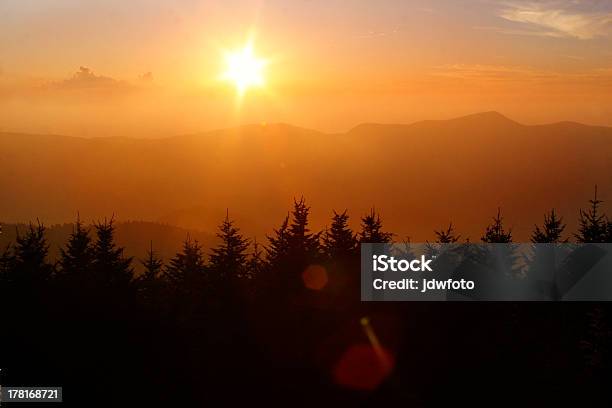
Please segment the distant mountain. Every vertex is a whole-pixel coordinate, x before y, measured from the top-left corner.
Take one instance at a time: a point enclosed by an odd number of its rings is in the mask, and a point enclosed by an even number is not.
[[[102,138],[92,139],[45,135],[0,134],[0,220],[12,221],[39,218],[48,222],[72,221],[78,210],[85,219],[94,219],[116,213],[120,220],[135,219],[154,220],[212,232],[228,210],[247,234],[262,237],[279,224],[290,208],[293,197],[305,196],[312,207],[314,226],[323,229],[333,211],[348,208],[356,225],[358,216],[374,205],[381,212],[386,225],[402,238],[409,235],[413,241],[432,239],[432,229],[442,227],[452,220],[463,235],[476,241],[499,205],[518,238],[526,238],[528,232],[550,207],[555,207],[573,228],[579,207],[586,205],[597,182],[602,199],[612,200],[612,128],[582,125],[568,122],[534,126],[521,125],[493,111],[449,120],[419,122],[407,125],[362,124],[342,134],[327,134],[282,124],[246,126],[200,134],[158,139]]]

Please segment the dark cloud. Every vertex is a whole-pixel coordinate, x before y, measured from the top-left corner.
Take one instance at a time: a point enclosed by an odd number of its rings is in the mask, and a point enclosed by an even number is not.
[[[83,66],[81,66],[78,71],[73,74],[71,78],[49,84],[49,88],[60,89],[128,89],[132,87],[129,83],[94,73],[91,69]]]

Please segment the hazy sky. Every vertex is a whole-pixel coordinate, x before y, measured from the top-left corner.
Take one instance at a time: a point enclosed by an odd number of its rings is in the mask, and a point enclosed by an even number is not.
[[[118,135],[152,137],[200,131],[252,122],[285,122],[326,131],[343,131],[361,122],[410,122],[421,119],[444,118],[485,110],[497,110],[526,124],[566,120],[612,125],[612,2],[580,0],[522,1],[369,1],[353,0],[299,1],[93,0],[1,0],[0,5],[0,131],[47,132],[86,136]],[[240,48],[252,35],[255,53],[267,60],[264,88],[249,91],[238,106],[234,89],[218,78],[225,68],[224,51]]]

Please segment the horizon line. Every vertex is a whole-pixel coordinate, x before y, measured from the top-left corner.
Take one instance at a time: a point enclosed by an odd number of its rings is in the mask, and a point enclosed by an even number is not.
[[[455,116],[445,119],[424,119],[411,122],[365,122],[359,123],[344,131],[332,132],[323,131],[316,129],[292,124],[285,122],[271,122],[263,121],[259,123],[247,123],[231,126],[180,134],[175,134],[170,136],[152,137],[116,136],[98,136],[88,137],[57,133],[31,133],[19,131],[10,131],[0,130],[0,134],[30,136],[49,136],[93,140],[98,139],[120,139],[143,140],[161,140],[184,137],[202,136],[208,134],[234,130],[251,127],[282,126],[323,134],[332,135],[340,135],[347,134],[362,126],[412,126],[418,124],[429,122],[448,122],[479,117],[494,117],[501,121],[505,121],[511,124],[526,127],[549,126],[563,124],[569,124],[597,128],[603,128],[612,129],[612,125],[589,124],[570,120],[564,120],[535,124],[525,124],[514,120],[503,114],[498,111],[491,110],[489,111],[481,111],[469,114],[459,116]]]

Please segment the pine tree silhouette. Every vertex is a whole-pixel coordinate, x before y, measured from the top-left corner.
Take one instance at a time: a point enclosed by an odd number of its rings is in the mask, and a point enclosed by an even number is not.
[[[43,383],[67,383],[86,392],[71,394],[73,399],[87,398],[91,382],[99,388],[113,387],[112,397],[132,401],[124,395],[149,395],[152,400],[180,399],[180,406],[202,405],[220,400],[227,403],[229,387],[238,382],[247,390],[235,398],[247,400],[272,382],[282,396],[297,392],[310,392],[314,399],[333,399],[339,391],[319,378],[329,374],[329,364],[316,364],[311,359],[325,345],[324,363],[339,356],[345,371],[354,370],[353,358],[377,361],[370,348],[352,348],[353,323],[363,316],[380,315],[381,308],[360,303],[359,256],[350,256],[348,262],[332,262],[355,249],[356,238],[349,228],[347,212],[333,214],[332,226],[322,236],[308,229],[309,210],[302,199],[294,202],[294,209],[271,238],[267,256],[275,263],[269,264],[262,259],[262,249],[254,239],[250,254],[238,229],[227,217],[220,227],[221,244],[213,249],[208,267],[199,242],[186,239],[181,250],[165,266],[151,244],[142,262],[145,272],[128,286],[137,297],[121,296],[122,291],[96,291],[97,285],[124,282],[132,267],[115,243],[112,221],[97,224],[95,238],[78,219],[60,253],[59,270],[49,263],[49,231],[39,224],[20,231],[15,244],[0,249],[0,310],[5,311],[2,342],[11,353],[3,353],[2,365],[11,368],[11,378],[25,378],[30,370]],[[546,375],[545,387],[557,382],[565,385],[586,380],[597,385],[579,386],[575,396],[595,401],[600,393],[605,396],[609,363],[610,328],[606,305],[587,305],[564,314],[559,308],[519,308],[512,304],[490,306],[489,312],[477,314],[476,331],[463,339],[484,348],[484,357],[495,354],[500,342],[517,350],[536,350],[523,358],[520,353],[508,353],[500,359],[502,376],[515,378],[515,369],[527,367],[529,380]],[[457,335],[457,329],[473,322],[474,314],[463,308],[446,309],[427,305],[421,314],[414,306],[383,308],[391,314],[379,326],[390,328],[396,352],[415,344],[429,344],[432,338],[449,339],[446,345],[454,348],[453,337],[439,335],[439,330],[426,330],[422,338],[413,328],[437,319]],[[482,238],[486,242],[505,242],[501,245],[472,245],[486,250],[463,257],[477,277],[498,271],[506,275],[516,272],[511,232],[505,229],[500,209]],[[228,275],[235,265],[243,265],[249,277],[284,272],[273,277],[278,286],[261,286],[263,279],[240,279],[243,291],[225,292],[213,283],[213,267]],[[552,209],[534,230],[533,241],[565,242],[563,220]],[[380,218],[373,210],[363,218],[359,238],[389,246],[393,234],[384,232]],[[305,265],[316,261],[328,280],[323,291],[304,290]],[[54,284],[66,274],[81,274],[95,286],[79,295],[69,298],[69,292],[81,293],[80,286],[65,287]],[[612,223],[603,214],[597,195],[584,215],[584,220],[597,220],[609,238]],[[459,237],[452,225],[435,232],[438,244],[458,242]],[[551,299],[562,299],[559,288],[538,282],[537,291],[548,291]],[[537,253],[536,267],[556,268],[555,258],[549,267],[547,253]],[[450,257],[434,259],[435,270],[455,266]],[[393,374],[399,382],[411,376],[399,367]],[[350,399],[357,403],[372,399],[368,392]],[[154,391],[159,383],[179,392]],[[561,358],[561,362],[541,371],[542,362],[549,363]],[[497,388],[499,376],[483,380]],[[1,276],[22,280],[23,285],[15,285]],[[496,299],[511,285],[504,284],[500,292],[491,292]],[[296,375],[286,375],[293,366],[303,369]],[[568,367],[582,372],[567,378]],[[97,367],[86,376],[80,375],[87,367]],[[472,357],[468,356],[450,363],[463,363]],[[402,251],[411,251],[409,240]],[[424,352],[436,352],[435,344]],[[367,317],[361,320],[365,328],[369,321]],[[540,357],[542,346],[549,351]],[[71,227],[60,230],[66,236]]]
[[[501,211],[498,207],[498,211],[496,217],[493,218],[493,223],[487,226],[485,233],[480,239],[485,243],[512,243],[512,235],[511,230],[505,231],[503,224],[503,218],[501,215]]]
[[[606,242],[608,231],[608,226],[604,214],[600,214],[600,207],[603,202],[597,198],[597,186],[595,186],[594,198],[588,201],[592,206],[586,211],[580,209],[579,222],[579,227],[578,232],[575,236],[579,243],[597,243]]]
[[[127,287],[133,278],[132,257],[124,257],[124,248],[116,246],[114,238],[115,227],[113,217],[109,221],[99,222],[94,225],[97,238],[93,247],[93,269],[97,283],[107,287]]]
[[[156,254],[153,249],[153,244],[151,240],[149,249],[147,252],[147,257],[140,261],[144,267],[144,271],[140,278],[140,281],[145,282],[151,282],[159,279],[162,272],[163,265],[163,261]]]
[[[278,264],[281,260],[285,259],[289,251],[289,215],[287,215],[279,228],[274,230],[274,236],[267,236],[269,243],[268,247],[265,248],[267,253],[267,259],[270,264]]]
[[[94,258],[94,252],[88,230],[83,227],[79,217],[77,215],[77,219],[65,248],[60,248],[59,272],[63,277],[73,279],[86,279],[86,274],[90,272]]]
[[[482,266],[490,268],[497,273],[507,276],[517,276],[521,271],[520,258],[520,254],[517,253],[516,246],[512,244],[512,235],[511,230],[505,231],[503,223],[503,219],[500,208],[498,208],[497,215],[493,218],[493,222],[487,226],[485,233],[481,238],[482,242],[486,244],[511,244],[509,245],[487,245],[482,247],[468,248],[468,251],[473,251],[473,259],[478,259]]]
[[[563,239],[562,235],[566,225],[563,222],[563,217],[557,217],[554,207],[548,214],[544,214],[544,223],[541,229],[537,224],[531,237],[531,241],[534,243],[564,243],[569,242],[567,238]]]
[[[288,234],[288,243],[289,255],[297,261],[314,260],[320,256],[320,246],[319,239],[322,232],[311,233],[308,227],[308,217],[310,209],[306,204],[303,196],[299,201],[294,200],[294,208],[292,212],[292,221],[289,227]]]
[[[334,210],[330,229],[326,230],[323,236],[323,249],[326,255],[333,260],[346,258],[355,254],[357,249],[357,239],[355,235],[348,226],[348,220],[349,218],[346,209],[343,213],[339,214]]]
[[[212,253],[210,257],[210,267],[217,279],[227,279],[231,280],[244,277],[246,273],[247,254],[246,252],[249,246],[249,241],[240,234],[239,228],[235,227],[233,222],[229,217],[229,213],[227,213],[225,219],[219,227],[219,232],[215,235],[222,241],[217,247],[212,249]]]
[[[0,282],[8,281],[10,272],[13,270],[14,264],[14,257],[12,252],[12,248],[9,243],[0,253]]]
[[[382,230],[382,222],[379,213],[378,215],[373,207],[369,214],[365,215],[361,220],[361,231],[359,235],[359,243],[390,243],[394,234]]]
[[[201,246],[197,240],[193,241],[188,237],[184,242],[182,252],[176,254],[170,261],[166,268],[164,275],[172,286],[182,292],[195,293],[201,289],[205,278],[206,268]]]
[[[442,252],[443,248],[440,244],[451,244],[455,243],[460,240],[460,235],[455,235],[454,227],[451,221],[447,229],[434,230],[434,232],[436,239],[432,245],[428,240],[426,244],[425,251],[426,255],[430,257],[439,256]]]
[[[150,246],[146,258],[140,260],[144,268],[144,271],[136,280],[138,291],[142,299],[147,306],[159,311],[162,306],[161,302],[164,291],[165,285],[162,274],[163,272],[163,261],[156,254],[153,249],[153,244],[150,240]]]
[[[460,240],[461,235],[455,235],[454,226],[451,222],[446,230],[442,229],[440,230],[435,230],[434,232],[436,236],[436,243],[440,243],[444,244],[449,243],[454,243]]]
[[[247,279],[252,279],[258,277],[266,269],[267,265],[263,255],[263,252],[260,245],[254,237],[253,242],[253,250],[248,258],[246,266],[247,274]]]
[[[280,228],[275,231],[275,235],[268,238],[270,245],[267,249],[268,253],[268,263],[271,274],[267,277],[273,280],[268,283],[279,290],[284,290],[288,294],[287,289],[298,290],[303,287],[302,282],[302,274],[307,266],[321,262],[321,250],[319,240],[321,232],[313,233],[308,227],[309,208],[302,197],[299,201],[294,199],[294,207],[291,213],[291,219],[289,223],[289,216],[284,220]]]
[[[397,242],[391,249],[391,253],[395,255],[396,257],[401,258],[409,259],[414,257],[414,246],[412,245],[410,237],[406,236],[401,242]]]
[[[28,285],[35,285],[44,283],[50,279],[54,271],[54,267],[47,262],[47,257],[49,248],[45,236],[45,228],[39,221],[36,228],[31,222],[24,236],[18,235],[14,246],[12,264],[12,271],[10,280]]]
[[[0,250],[0,282],[7,281],[9,273],[12,269],[14,257],[12,253],[12,247],[10,243]],[[0,222],[0,237],[3,233],[3,227]]]

